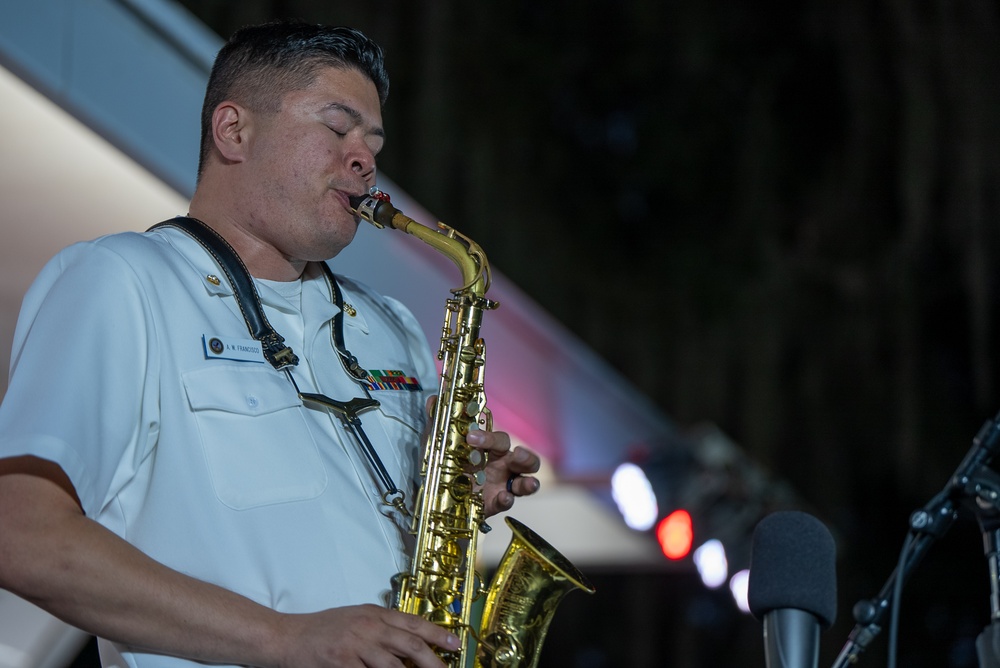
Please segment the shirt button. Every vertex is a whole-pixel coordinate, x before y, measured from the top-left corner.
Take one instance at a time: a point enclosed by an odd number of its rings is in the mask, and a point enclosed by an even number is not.
[[[250,394],[246,396],[246,400],[249,407],[256,408],[259,404],[259,399],[254,395]]]

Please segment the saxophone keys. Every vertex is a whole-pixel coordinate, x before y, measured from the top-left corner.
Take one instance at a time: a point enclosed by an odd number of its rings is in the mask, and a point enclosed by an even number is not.
[[[474,448],[469,450],[468,459],[469,463],[473,465],[478,467],[484,463],[484,456],[483,452]]]
[[[469,497],[473,490],[473,484],[471,479],[466,475],[459,475],[448,485],[450,494],[455,500],[462,502]]]

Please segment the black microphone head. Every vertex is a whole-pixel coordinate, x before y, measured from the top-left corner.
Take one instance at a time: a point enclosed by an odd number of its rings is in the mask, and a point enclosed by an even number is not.
[[[753,534],[748,591],[748,603],[752,613],[759,621],[770,611],[789,608],[803,610],[816,616],[824,630],[832,625],[836,616],[836,546],[831,533],[823,523],[809,514],[797,511],[782,511],[769,515],[759,522]]]

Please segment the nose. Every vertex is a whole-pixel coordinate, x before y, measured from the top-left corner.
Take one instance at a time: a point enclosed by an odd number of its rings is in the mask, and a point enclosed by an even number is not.
[[[376,162],[374,154],[362,141],[359,146],[348,155],[348,163],[351,170],[356,174],[362,177],[366,183],[373,184],[375,180],[376,166]]]

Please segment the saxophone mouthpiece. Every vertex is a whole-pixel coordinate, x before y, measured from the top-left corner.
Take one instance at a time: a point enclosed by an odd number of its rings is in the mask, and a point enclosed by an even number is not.
[[[391,225],[392,215],[399,212],[391,205],[389,195],[373,186],[366,195],[348,195],[349,203],[355,215],[365,220],[380,229]]]
[[[369,198],[382,202],[391,202],[390,196],[376,186],[372,186],[366,194],[348,196],[351,207],[357,211],[364,203]]]
[[[368,196],[369,195],[365,194],[361,195],[349,195],[349,201],[351,208],[357,211]]]

